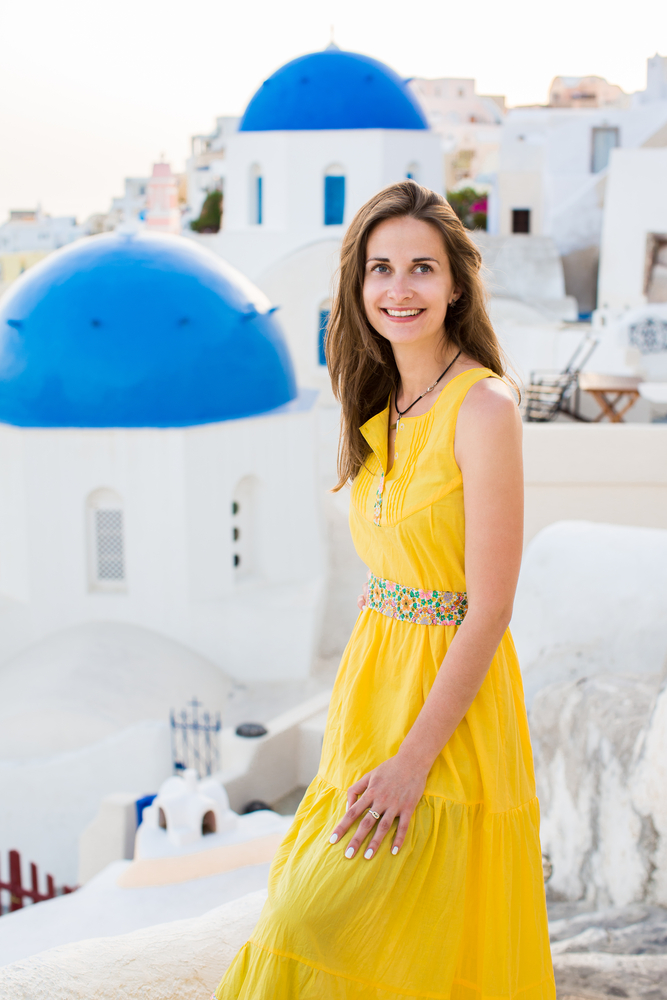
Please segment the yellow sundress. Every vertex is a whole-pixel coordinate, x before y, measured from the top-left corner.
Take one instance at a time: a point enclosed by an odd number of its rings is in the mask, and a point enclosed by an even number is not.
[[[364,774],[396,753],[420,711],[465,611],[463,478],[454,458],[454,433],[459,408],[470,386],[494,373],[479,367],[452,378],[426,414],[400,420],[394,464],[387,476],[388,407],[361,428],[372,452],[352,485],[350,523],[357,552],[371,570],[370,606],[360,613],[341,662],[330,705],[320,767],[272,864],[268,898],[253,936],[235,958],[216,993],[218,1000],[383,1000],[429,997],[439,1000],[555,1000],[555,990],[549,945],[532,756],[519,667],[511,635],[507,630],[473,704],[432,767],[400,853],[391,856],[392,835],[387,835],[374,859],[343,857],[352,830],[334,846],[327,839],[346,811],[346,789]]]

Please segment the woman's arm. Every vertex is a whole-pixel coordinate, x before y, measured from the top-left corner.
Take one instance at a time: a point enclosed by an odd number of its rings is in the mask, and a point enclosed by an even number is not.
[[[422,709],[397,754],[364,776],[348,790],[348,811],[330,839],[335,843],[361,815],[365,814],[345,853],[352,858],[377,822],[367,811],[371,808],[382,816],[364,856],[372,857],[396,818],[400,818],[391,853],[397,853],[404,841],[412,813],[422,795],[430,769],[474,700],[509,622],[521,560],[523,521],[523,485],[520,413],[506,386],[497,379],[485,379],[472,386],[459,410],[455,439],[455,455],[463,477],[465,521],[465,571],[469,610],[450,647]]]

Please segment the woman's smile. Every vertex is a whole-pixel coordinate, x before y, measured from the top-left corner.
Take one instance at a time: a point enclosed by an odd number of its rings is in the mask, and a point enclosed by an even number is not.
[[[386,315],[390,320],[395,321],[403,322],[411,320],[425,312],[425,308],[406,308],[380,307],[380,311]]]

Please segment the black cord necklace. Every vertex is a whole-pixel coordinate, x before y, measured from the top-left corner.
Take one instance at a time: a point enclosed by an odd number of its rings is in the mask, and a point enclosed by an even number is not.
[[[444,376],[450,369],[461,354],[461,349],[458,352],[442,373],[431,386],[430,386],[405,409],[401,412],[398,408],[397,401],[397,390],[395,390],[395,400],[394,404],[398,417],[396,423],[396,430],[397,432],[399,423],[403,416],[422,398],[434,389]]]

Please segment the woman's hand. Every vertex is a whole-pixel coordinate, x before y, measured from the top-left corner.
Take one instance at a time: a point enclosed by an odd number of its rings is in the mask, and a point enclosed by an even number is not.
[[[348,810],[330,838],[330,843],[336,843],[362,815],[363,817],[345,852],[345,858],[353,858],[373,829],[374,834],[364,854],[365,859],[371,860],[397,817],[399,821],[391,852],[396,855],[404,842],[411,817],[424,791],[428,772],[401,756],[400,752],[365,775],[347,790]],[[368,810],[380,814],[379,822]]]
[[[369,594],[369,590],[368,583],[366,583],[363,590],[362,594],[358,596],[357,603],[358,608],[362,611],[366,608],[368,600]],[[369,570],[367,575],[367,579],[370,579],[371,571]]]

